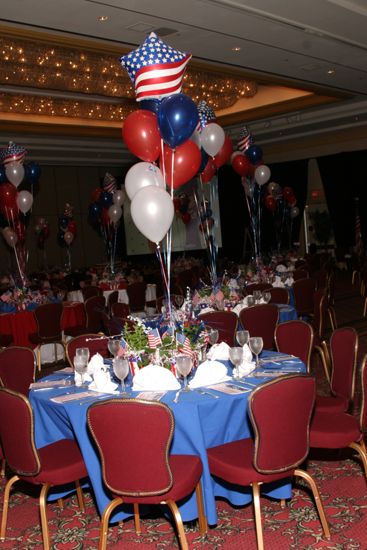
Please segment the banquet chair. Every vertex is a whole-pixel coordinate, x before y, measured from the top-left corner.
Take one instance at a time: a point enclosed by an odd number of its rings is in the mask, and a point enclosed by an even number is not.
[[[203,313],[197,318],[205,323],[204,324],[209,326],[213,329],[218,330],[219,335],[218,342],[226,342],[230,347],[235,346],[237,326],[238,324],[238,318],[235,312],[228,311],[215,311],[211,312]]]
[[[118,302],[111,305],[111,314],[112,316],[121,317],[127,317],[130,313],[130,309],[129,304]]]
[[[167,505],[172,512],[178,533],[181,548],[187,550],[188,546],[179,509],[177,503],[189,495],[195,490],[197,503],[200,533],[204,535],[208,530],[204,511],[201,485],[202,465],[200,458],[194,455],[173,455],[169,453],[175,427],[173,414],[166,404],[136,399],[116,399],[93,404],[89,408],[87,414],[88,427],[97,447],[103,467],[103,482],[112,493],[114,499],[106,506],[101,519],[99,549],[106,549],[109,518],[114,509],[122,503],[133,504],[136,533],[141,533],[140,522],[139,505],[148,504]],[[124,436],[116,438],[116,426],[124,426]]]
[[[90,333],[77,336],[67,341],[65,345],[66,353],[66,357],[71,367],[74,368],[73,363],[77,348],[87,347],[90,352],[90,357],[97,353],[98,353],[103,357],[109,357],[108,344],[109,338],[103,335],[98,335],[94,333]]]
[[[297,268],[292,272],[293,280],[295,281],[304,278],[308,278],[309,276],[309,272],[304,268]]]
[[[36,360],[35,355],[32,349],[25,347],[13,346],[0,351],[0,386],[19,392],[28,397],[30,384],[34,382],[35,378],[35,372]]]
[[[367,450],[364,441],[364,435],[367,429],[367,402],[366,398],[367,384],[367,355],[365,355],[362,361],[360,374],[361,392],[360,409],[358,418],[353,415],[343,411],[327,410],[321,411],[316,406],[310,427],[310,448],[333,450],[341,450],[349,447],[357,452],[362,462],[365,477],[367,482]]]
[[[249,331],[251,337],[263,337],[263,348],[269,350],[274,349],[274,338],[275,328],[278,322],[279,314],[278,306],[268,303],[270,304],[261,304],[250,307],[244,308],[241,310],[239,316],[240,322],[243,328]]]
[[[355,377],[358,348],[358,334],[354,328],[349,327],[345,327],[334,330],[329,341],[329,352],[331,364],[331,372],[330,387],[331,395],[325,396],[320,394],[316,398],[316,408],[320,411],[340,411],[344,412],[348,411],[353,400],[355,387]]]
[[[98,286],[92,285],[86,285],[82,290],[82,292],[84,300],[85,301],[91,297],[97,296],[101,296],[102,295],[102,291]]]
[[[253,291],[257,290],[261,291],[261,292],[270,290],[272,287],[273,286],[269,283],[251,283],[247,285],[246,284],[245,290],[247,295],[251,295],[253,292]]]
[[[4,491],[4,496],[0,540],[5,541],[10,492],[15,482],[19,480],[35,485],[41,486],[39,502],[43,542],[43,548],[47,550],[51,547],[49,537],[46,503],[48,494],[51,487],[75,483],[80,510],[84,511],[84,504],[83,495],[79,483],[80,479],[87,477],[87,471],[78,446],[73,439],[62,439],[36,450],[34,436],[34,423],[33,412],[28,400],[24,395],[5,388],[0,388],[0,416],[2,420],[0,427],[0,436],[5,457],[13,476],[7,481]]]
[[[295,306],[297,313],[300,318],[308,318],[312,316],[314,312],[314,304],[313,297],[315,290],[315,283],[314,279],[310,278],[300,278],[302,279],[295,280],[292,288],[294,296]]]
[[[301,320],[291,320],[286,322],[276,325],[275,332],[275,340],[277,351],[284,353],[293,355],[299,358],[305,365],[307,369],[307,372],[310,372],[310,366],[312,347],[313,349],[314,332],[312,326],[306,322]]]
[[[314,344],[313,351],[318,353],[323,367],[326,379],[330,384],[330,357],[325,337],[326,332],[327,314],[327,297],[324,289],[319,289],[314,292],[313,301],[314,299],[314,313],[311,321],[314,331]]]
[[[108,296],[107,301],[107,310],[108,314],[111,314],[112,309],[112,305],[118,303],[118,299],[119,295],[118,290],[114,290],[116,291],[112,291]]]
[[[271,298],[269,303],[282,304],[289,304],[290,300],[290,295],[288,289],[280,287],[271,287],[266,291],[270,293],[271,297]]]
[[[275,482],[297,476],[308,482],[313,494],[325,537],[330,538],[329,528],[317,486],[310,474],[298,467],[307,457],[309,450],[308,431],[315,398],[315,382],[312,377],[305,375],[291,375],[276,379],[257,387],[250,395],[248,403],[248,410],[255,438],[246,438],[207,449],[209,468],[212,476],[219,478],[230,484],[241,486],[252,486],[254,512],[258,550],[264,549],[260,504],[260,486],[264,483]]]
[[[129,299],[129,304],[131,312],[144,311],[146,298],[146,283],[141,281],[135,282],[128,285],[126,291],[128,295]]]
[[[38,370],[41,371],[41,349],[42,345],[53,343],[54,345],[54,349],[55,361],[57,361],[57,344],[62,345],[64,351],[64,346],[62,338],[61,319],[63,308],[62,303],[48,303],[37,306],[34,312],[35,319],[37,324],[37,332],[29,335],[29,339],[32,343],[37,345],[37,360]]]
[[[97,333],[103,330],[102,321],[102,315],[105,309],[105,298],[102,296],[92,296],[86,300],[84,304],[85,308],[86,318],[86,322],[85,326],[77,326],[66,328],[64,331],[65,336],[69,336],[73,337],[84,334],[92,333]]]

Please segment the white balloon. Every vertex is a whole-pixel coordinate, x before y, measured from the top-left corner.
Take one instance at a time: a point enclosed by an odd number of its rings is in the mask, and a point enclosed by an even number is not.
[[[255,179],[259,186],[261,186],[268,182],[270,178],[271,174],[271,172],[268,166],[264,165],[261,165],[256,168],[254,175]]]
[[[173,202],[168,192],[158,187],[152,186],[148,186],[138,191],[135,195],[131,203],[131,216],[136,226],[143,235],[151,241],[157,244],[162,240],[171,226],[174,215],[174,209]]]
[[[126,175],[125,182],[125,187],[128,197],[132,200],[136,193],[144,187],[153,186],[164,190],[165,186],[162,173],[158,167],[151,163],[147,162],[139,162],[130,168]]]
[[[16,188],[21,183],[24,177],[25,172],[23,164],[22,164],[18,162],[11,162],[5,165],[5,171],[8,181],[14,185]]]
[[[13,248],[16,246],[18,239],[17,235],[14,230],[9,227],[5,227],[2,231],[4,239],[9,246]]]
[[[64,234],[64,240],[67,245],[69,245],[73,242],[74,236],[70,231],[66,231]]]
[[[126,193],[124,189],[120,189],[122,190],[116,190],[113,194],[113,202],[115,205],[119,205],[121,206],[124,202],[126,198]]]
[[[24,214],[28,212],[31,208],[33,203],[33,197],[31,193],[29,191],[23,190],[18,193],[16,201],[18,207],[20,211]]]
[[[117,223],[121,217],[122,215],[122,210],[120,206],[121,205],[118,205],[114,204],[110,206],[108,210],[108,214],[111,222],[113,223]]]
[[[202,147],[209,156],[213,157],[219,152],[223,145],[225,140],[225,133],[222,127],[215,123],[208,123],[202,130],[200,135],[201,139],[201,143]]]

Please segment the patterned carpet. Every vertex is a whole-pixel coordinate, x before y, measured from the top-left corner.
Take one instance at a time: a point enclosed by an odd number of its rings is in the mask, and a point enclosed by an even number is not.
[[[293,497],[288,503],[284,511],[278,502],[262,498],[262,510],[265,548],[273,550],[299,549],[306,550],[367,550],[367,513],[366,484],[360,464],[353,458],[352,451],[330,455],[310,455],[307,468],[317,481],[331,530],[331,541],[324,539],[314,504],[307,488],[298,480],[294,485]],[[75,497],[65,499],[63,511],[54,503],[48,504],[48,513],[52,550],[98,549],[99,519],[91,494],[86,492],[86,513],[80,512]],[[256,542],[252,506],[232,507],[224,501],[217,500],[218,524],[210,529],[206,538],[202,540],[195,524],[187,526],[187,536],[190,548],[256,550]],[[0,549],[42,549],[42,542],[36,493],[28,489],[26,494],[19,490],[22,486],[16,484],[10,502],[7,536]],[[158,514],[154,517],[145,518],[142,522],[143,533],[139,536],[135,533],[132,519],[109,529],[108,549],[125,549],[164,550],[178,547],[177,540],[170,522]],[[363,302],[356,287],[351,287],[349,275],[342,273],[336,281],[336,310],[339,326],[354,326],[361,336],[360,342],[359,361],[367,349],[367,320],[362,318]],[[321,370],[316,362],[314,369],[319,382],[319,391],[326,391]],[[5,483],[4,478],[0,482],[0,493],[1,501]]]

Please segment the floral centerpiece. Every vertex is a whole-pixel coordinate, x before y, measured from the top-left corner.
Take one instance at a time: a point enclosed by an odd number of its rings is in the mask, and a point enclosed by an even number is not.
[[[240,288],[236,279],[229,279],[224,282],[222,281],[212,286],[203,286],[195,291],[192,299],[193,307],[199,312],[204,309],[209,308],[220,310],[232,307],[234,305],[240,300]]]
[[[0,295],[0,311],[4,313],[28,310],[34,310],[39,305],[52,301],[47,292],[43,292],[39,290],[30,290],[27,288],[19,288],[15,287],[14,289],[9,289]]]
[[[123,273],[119,272],[113,273],[104,271],[99,281],[99,286],[105,290],[112,290],[119,289],[121,285],[127,283]]]

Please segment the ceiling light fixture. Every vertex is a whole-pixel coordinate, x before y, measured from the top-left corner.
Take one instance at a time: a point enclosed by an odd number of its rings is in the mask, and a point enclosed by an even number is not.
[[[336,70],[334,69],[329,69],[328,71],[327,69],[327,74],[330,75],[334,75],[336,72]]]
[[[98,16],[97,20],[100,22],[104,22],[108,20],[110,18],[106,15],[100,15],[102,16]]]
[[[241,47],[237,46],[233,47],[232,46],[232,51],[237,52],[241,51]]]

